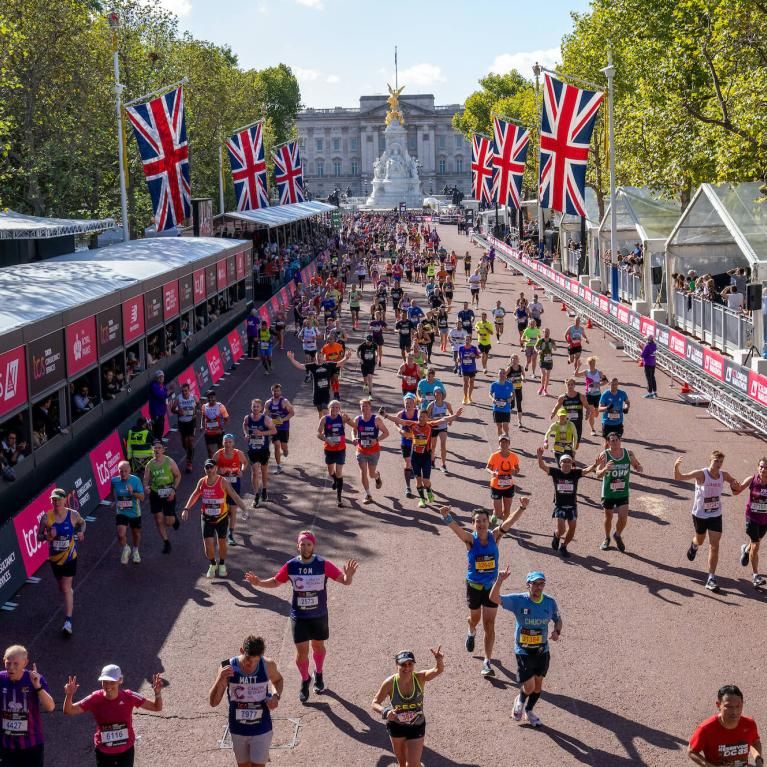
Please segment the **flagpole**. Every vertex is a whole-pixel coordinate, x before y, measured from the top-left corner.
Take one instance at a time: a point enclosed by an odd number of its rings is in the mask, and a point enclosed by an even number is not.
[[[536,162],[537,184],[537,192],[538,246],[539,258],[543,259],[544,251],[543,210],[541,203],[540,176],[540,148]],[[540,147],[541,119],[541,107],[539,101],[539,94],[540,86],[539,79],[543,68],[536,62],[533,67],[536,82],[535,86],[536,90],[536,107],[538,115],[538,138]]]
[[[121,97],[124,86],[120,83],[118,42],[118,29],[120,25],[119,15],[113,11],[108,16],[108,22],[113,34],[113,64],[115,83],[114,89],[118,140],[118,162],[120,182],[121,212],[123,228],[123,240],[126,242],[130,240],[125,173],[124,152],[125,148],[123,138],[124,134],[123,130]]]
[[[558,72],[557,70],[549,69],[544,67],[540,67],[540,71],[549,73],[556,76],[558,79],[567,80],[584,85],[590,88],[594,88],[601,91],[602,86],[581,78]]]
[[[223,157],[223,145],[219,136],[219,199],[220,215],[224,215],[225,211],[224,192],[224,180]]]
[[[126,108],[148,99],[162,95],[190,82],[186,76],[178,81],[169,85],[160,88],[136,98],[125,104]]]
[[[608,83],[608,109],[609,143],[610,198],[610,225],[611,275],[611,293],[613,300],[620,301],[619,290],[617,251],[616,245],[617,235],[616,186],[615,156],[614,147],[614,124],[613,101],[615,67],[612,62],[612,55],[608,46],[608,65],[601,70],[606,76]]]

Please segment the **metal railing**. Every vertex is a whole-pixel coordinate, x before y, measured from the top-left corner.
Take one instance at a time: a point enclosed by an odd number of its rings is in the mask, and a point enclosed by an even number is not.
[[[640,300],[644,298],[643,284],[641,276],[620,268],[618,269],[619,283],[619,292],[621,300],[629,301]]]
[[[674,291],[674,324],[699,339],[722,351],[731,354],[740,349],[748,348],[753,338],[753,321],[750,316],[728,308],[724,305],[713,303],[701,297],[681,291]]]
[[[574,276],[578,276],[578,267],[580,259],[580,251],[567,248],[565,251],[565,259],[564,270],[568,273]]]

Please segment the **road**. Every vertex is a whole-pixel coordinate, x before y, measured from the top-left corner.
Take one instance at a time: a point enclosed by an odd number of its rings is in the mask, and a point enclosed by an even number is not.
[[[480,678],[480,655],[465,652],[464,551],[459,541],[441,522],[435,506],[422,511],[404,495],[398,439],[389,437],[380,463],[384,484],[373,506],[363,506],[352,453],[346,467],[348,504],[339,510],[326,475],[309,386],[283,356],[276,359],[271,379],[247,360],[218,388],[237,425],[254,396],[268,397],[268,386],[277,379],[296,407],[286,473],[270,477],[272,501],[239,524],[241,545],[229,552],[229,578],[207,581],[196,515],[173,536],[173,553],[164,557],[150,519],[146,519],[142,564],[120,566],[110,509],[102,508],[89,528],[76,585],[75,636],[67,641],[57,635],[63,618],[54,582],[45,568],[42,583],[22,590],[17,611],[2,615],[2,645],[23,642],[53,687],[59,711],[45,717],[47,764],[56,767],[90,763],[90,717],[65,718],[60,711],[66,674],[77,674],[81,694],[96,688],[99,669],[108,662],[122,666],[128,687],[148,693],[151,675],[160,671],[168,681],[163,713],[137,715],[137,766],[233,765],[232,751],[218,748],[225,724],[225,705],[210,710],[206,697],[221,660],[235,654],[247,633],[261,634],[287,680],[277,715],[272,763],[283,766],[386,765],[394,763],[383,723],[370,710],[370,702],[383,679],[394,670],[394,653],[412,648],[420,668],[429,665],[429,648],[442,644],[447,671],[427,687],[426,767],[483,767],[509,761],[522,765],[663,766],[686,763],[683,748],[696,723],[712,713],[717,687],[734,681],[746,692],[746,712],[764,726],[767,710],[761,654],[745,647],[761,634],[767,617],[764,595],[754,590],[737,557],[744,538],[743,498],[725,498],[725,526],[719,570],[720,594],[705,591],[705,550],[690,564],[684,555],[690,541],[692,485],[671,480],[674,457],[683,455],[685,469],[703,467],[714,447],[726,452],[725,468],[741,479],[750,473],[765,450],[762,440],[732,433],[701,410],[681,403],[667,376],[659,376],[659,400],[642,400],[643,371],[595,328],[586,347],[608,375],[618,375],[633,404],[627,420],[627,446],[636,452],[646,471],[632,482],[632,517],[625,535],[627,553],[599,551],[602,536],[597,481],[583,479],[578,533],[566,562],[550,549],[552,487],[533,461],[554,400],[536,396],[537,383],[525,384],[528,430],[512,433],[523,471],[517,485],[532,501],[517,530],[501,544],[502,562],[511,564],[513,590],[522,589],[526,572],[541,568],[565,618],[562,640],[552,646],[552,666],[537,711],[546,726],[536,731],[509,718],[516,687],[512,616],[498,614],[495,679]],[[290,590],[257,591],[242,581],[248,568],[268,577],[293,555],[296,533],[305,527],[317,532],[319,553],[339,564],[352,556],[362,563],[351,587],[329,584],[331,637],[325,671],[328,692],[300,705],[288,614]],[[472,507],[490,504],[484,463],[497,444],[486,404],[490,377],[480,375],[475,402],[449,430],[450,476],[434,475],[436,500],[449,503],[464,523]],[[500,298],[509,311],[520,289],[529,296],[533,288],[500,267],[490,279],[480,305],[489,310]],[[394,407],[398,402],[397,351],[389,345],[377,381],[379,402]],[[545,300],[545,324],[559,340],[570,321],[560,306]],[[460,383],[447,366],[448,354],[434,354],[454,407],[461,403]],[[356,365],[341,380],[345,405],[352,414],[361,391]],[[494,368],[511,353],[514,323],[508,323],[503,343],[494,347]],[[552,391],[561,392],[568,362],[561,349],[556,355]],[[469,241],[444,225],[442,243],[462,254]],[[578,457],[589,463],[598,450],[596,438],[587,437]],[[184,479],[181,496],[188,494],[196,475]],[[176,435],[171,435],[171,455],[180,455]],[[460,269],[458,300],[467,294]]]

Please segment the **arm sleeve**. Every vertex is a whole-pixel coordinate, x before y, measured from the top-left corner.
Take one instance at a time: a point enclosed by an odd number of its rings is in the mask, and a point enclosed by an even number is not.
[[[125,690],[126,697],[130,704],[135,708],[140,708],[147,699],[143,696],[138,693],[129,690]]]
[[[88,695],[79,702],[79,704],[83,711],[89,712],[93,710],[98,693],[95,692]]]
[[[280,583],[285,583],[289,580],[287,567],[287,563],[282,566],[278,572],[274,576],[274,580]]]
[[[333,563],[325,559],[325,575],[332,580],[336,581],[341,579],[344,577],[344,573]]]
[[[693,752],[698,753],[705,749],[706,742],[704,734],[705,732],[703,723],[694,732],[689,741],[689,747]]]
[[[501,607],[509,611],[513,611],[516,605],[516,594],[507,594],[505,595],[501,595],[500,598]]]

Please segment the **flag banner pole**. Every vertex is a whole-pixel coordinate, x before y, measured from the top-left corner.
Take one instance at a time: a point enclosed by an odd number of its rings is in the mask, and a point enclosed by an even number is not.
[[[125,108],[130,107],[140,102],[162,95],[190,82],[186,76],[179,81],[169,85],[160,88],[156,90],[141,96],[131,101],[124,104]]]
[[[493,140],[493,137],[489,135],[479,132],[473,131],[472,134],[488,140]],[[504,119],[508,119],[506,118],[501,118]]]
[[[271,147],[271,151],[273,152],[278,149],[286,145],[294,142],[298,140],[298,138],[294,138]]]
[[[596,84],[584,79],[559,72],[556,70],[541,67],[541,71],[554,75],[560,79],[565,80],[569,80],[575,83],[579,83],[590,88],[595,88],[601,91],[605,86]]]
[[[230,132],[229,136],[230,135],[239,133],[252,127],[262,122],[263,122],[263,118],[259,118],[259,119],[252,122],[244,126],[238,128]]]
[[[492,118],[497,117],[507,122],[510,122],[518,126],[523,128],[528,129],[528,126],[524,123],[514,118],[511,118],[496,112],[491,112],[490,116],[492,120]],[[483,135],[482,133],[478,135]]]

